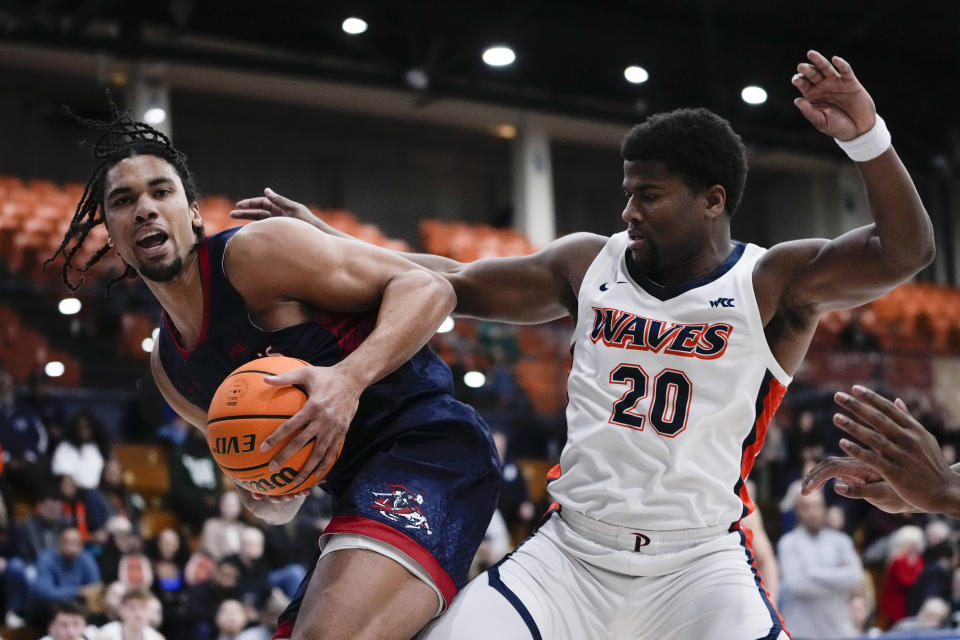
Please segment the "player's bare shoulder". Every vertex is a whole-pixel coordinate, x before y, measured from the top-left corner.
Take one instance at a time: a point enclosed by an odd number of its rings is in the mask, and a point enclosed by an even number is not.
[[[239,229],[227,242],[224,252],[223,264],[225,273],[232,284],[248,303],[267,298],[278,291],[277,282],[292,274],[288,272],[297,266],[297,248],[308,234],[310,243],[321,245],[329,241],[327,236],[315,230],[311,225],[295,219],[275,217],[254,222]]]
[[[807,316],[815,323],[818,315],[816,310],[793,285],[797,282],[797,277],[819,254],[830,241],[824,239],[812,238],[784,242],[773,246],[756,262],[753,274],[753,283],[757,302],[764,325],[768,324],[777,316],[786,316],[792,324]]]
[[[566,279],[574,292],[578,292],[584,276],[592,263],[603,249],[610,237],[584,232],[578,232],[557,239],[546,246],[542,251],[542,257],[554,272]]]

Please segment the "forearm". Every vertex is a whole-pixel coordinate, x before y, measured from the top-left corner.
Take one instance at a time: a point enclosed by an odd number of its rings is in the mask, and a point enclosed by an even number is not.
[[[355,351],[336,366],[349,375],[363,388],[367,387],[395,370],[420,350],[436,332],[442,322],[453,310],[456,300],[452,287],[441,277],[423,270],[412,270],[394,277],[384,289],[379,311],[374,329]]]
[[[911,178],[892,146],[874,160],[857,163],[866,191],[875,226],[875,236],[879,243],[882,259],[889,265],[912,274],[932,262],[935,252],[932,224]]]
[[[464,264],[446,257],[430,254],[412,253],[400,253],[400,255],[410,261],[431,271],[445,276],[454,272]]]

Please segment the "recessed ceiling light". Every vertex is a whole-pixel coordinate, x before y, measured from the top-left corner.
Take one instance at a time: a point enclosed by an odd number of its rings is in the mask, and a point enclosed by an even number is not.
[[[45,374],[50,377],[54,378],[59,377],[63,375],[65,371],[65,367],[63,363],[58,361],[53,361],[46,363],[44,370]]]
[[[360,18],[354,17],[348,17],[343,21],[342,26],[343,31],[348,34],[355,35],[364,33],[367,30],[368,26],[367,22]]]
[[[469,371],[464,374],[463,380],[466,386],[473,388],[479,388],[485,385],[486,380],[485,376],[482,372],[473,370],[475,371]]]
[[[627,81],[634,84],[640,84],[646,82],[649,78],[649,73],[642,67],[633,65],[627,67],[624,71],[624,75]]]
[[[747,103],[753,105],[763,104],[767,99],[767,93],[762,87],[751,85],[744,88],[741,93],[742,100]]]
[[[143,120],[146,124],[153,125],[159,124],[165,121],[167,116],[166,111],[162,108],[158,107],[154,107],[146,110],[143,116]]]
[[[73,297],[61,299],[58,305],[59,312],[64,315],[73,315],[79,312],[82,308],[82,304],[80,300]]]
[[[499,67],[510,65],[515,61],[516,57],[515,53],[510,47],[502,45],[488,47],[483,53],[482,56],[483,61],[490,66]]]

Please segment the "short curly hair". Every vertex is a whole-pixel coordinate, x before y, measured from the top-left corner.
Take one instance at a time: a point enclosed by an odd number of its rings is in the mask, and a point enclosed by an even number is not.
[[[667,171],[679,177],[691,190],[698,192],[718,183],[726,190],[726,211],[729,217],[736,212],[741,200],[748,171],[745,148],[741,138],[731,127],[727,120],[704,108],[684,108],[651,116],[641,124],[634,126],[622,141],[621,154],[625,161],[648,161],[663,162]]]

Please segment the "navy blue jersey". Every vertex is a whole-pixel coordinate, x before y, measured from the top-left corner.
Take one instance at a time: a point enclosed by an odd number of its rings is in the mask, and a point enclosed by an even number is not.
[[[452,376],[445,364],[425,347],[395,371],[366,389],[360,397],[358,411],[350,426],[340,457],[323,482],[335,499],[335,513],[324,535],[352,534],[374,539],[398,549],[423,567],[447,604],[467,579],[467,571],[495,507],[500,475],[497,455],[487,426],[476,411],[452,398]],[[197,250],[204,294],[204,318],[201,336],[194,350],[182,350],[166,314],[158,348],[161,364],[176,389],[191,402],[206,411],[218,386],[234,369],[257,357],[272,355],[292,356],[319,366],[333,366],[354,351],[375,327],[376,312],[357,314],[322,314],[307,322],[273,332],[260,329],[250,321],[244,301],[225,276],[222,263],[226,244],[236,229],[208,237]],[[310,571],[280,622],[291,630],[311,575]]]
[[[164,313],[164,327],[159,336],[159,358],[173,386],[190,402],[206,411],[218,386],[237,367],[255,358],[271,355],[282,355],[301,359],[317,366],[332,366],[345,358],[368,336],[375,326],[377,312],[319,314],[312,320],[276,331],[264,331],[251,321],[243,298],[230,283],[223,270],[223,256],[226,244],[238,229],[231,229],[206,238],[197,250],[204,294],[204,315],[201,335],[197,345],[191,350],[183,349],[178,342],[169,317]],[[360,398],[358,411],[349,429],[344,448],[344,454],[389,435],[391,419],[411,404],[436,396],[452,394],[452,378],[448,367],[425,346],[394,372],[367,388]]]

